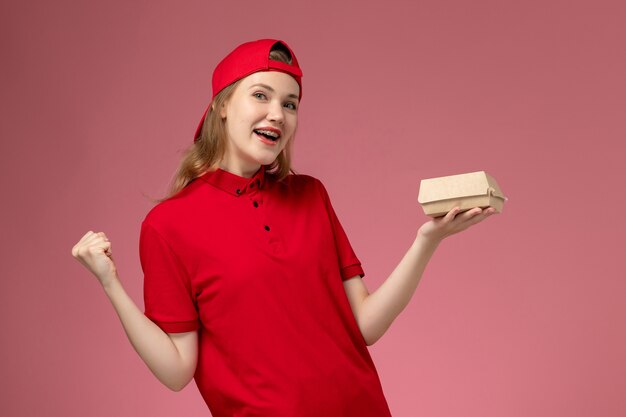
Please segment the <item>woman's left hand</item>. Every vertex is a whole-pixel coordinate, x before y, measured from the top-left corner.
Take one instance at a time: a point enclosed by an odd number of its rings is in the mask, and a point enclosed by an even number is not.
[[[480,222],[496,212],[495,208],[489,206],[483,210],[479,207],[474,208],[459,214],[460,208],[455,207],[442,217],[435,218],[423,224],[418,231],[418,234],[430,240],[436,241],[440,241],[449,236],[465,230],[471,226]]]

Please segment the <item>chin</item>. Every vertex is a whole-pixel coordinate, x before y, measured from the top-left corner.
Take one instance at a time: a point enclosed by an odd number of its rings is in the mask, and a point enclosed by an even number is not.
[[[272,164],[278,158],[273,158],[275,159],[267,160],[259,160],[258,163],[263,166],[268,166]]]
[[[262,165],[269,165],[276,161],[278,157],[278,155],[274,156],[271,156],[258,158],[257,161],[259,163]]]

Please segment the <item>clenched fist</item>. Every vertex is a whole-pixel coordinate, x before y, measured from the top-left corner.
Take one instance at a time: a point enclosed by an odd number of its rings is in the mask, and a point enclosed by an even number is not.
[[[88,231],[72,249],[72,255],[88,269],[92,273],[95,275],[103,286],[107,284],[116,277],[117,273],[115,265],[112,256],[111,247],[111,243],[103,232],[94,233],[93,231]]]

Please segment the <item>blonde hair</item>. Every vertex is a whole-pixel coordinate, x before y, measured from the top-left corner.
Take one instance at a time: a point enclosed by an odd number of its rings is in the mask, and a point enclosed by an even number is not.
[[[242,80],[238,80],[221,90],[212,101],[204,121],[199,139],[183,151],[182,160],[171,181],[166,196],[160,199],[154,199],[147,197],[155,203],[160,203],[174,196],[195,179],[210,170],[216,169],[226,150],[227,136],[225,122],[220,116],[219,110],[222,106],[232,95],[235,89]],[[297,174],[291,167],[291,151],[294,135],[272,164],[266,166],[266,175],[270,175],[279,181],[285,178],[290,173]],[[291,55],[278,43],[270,52],[270,59],[291,64]]]

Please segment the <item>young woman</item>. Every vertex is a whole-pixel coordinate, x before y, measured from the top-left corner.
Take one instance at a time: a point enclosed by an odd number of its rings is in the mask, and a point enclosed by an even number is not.
[[[292,50],[281,40],[264,39],[240,45],[220,62],[212,75],[213,96],[174,180],[170,194],[148,213],[141,226],[140,257],[144,275],[144,314],[123,290],[111,253],[111,243],[102,232],[87,232],[72,249],[72,254],[97,277],[117,313],[132,345],[157,378],[172,390],[179,391],[193,378],[214,417],[350,416],[369,417],[391,416],[367,346],[377,342],[408,303],[434,250],[443,239],[491,216],[494,210],[477,208],[461,213],[457,207],[444,217],[428,221],[417,230],[415,241],[394,271],[372,295],[362,281],[364,273],[321,182],[311,176],[295,174],[290,168],[290,150],[297,127],[299,102],[302,97],[302,73]]]

